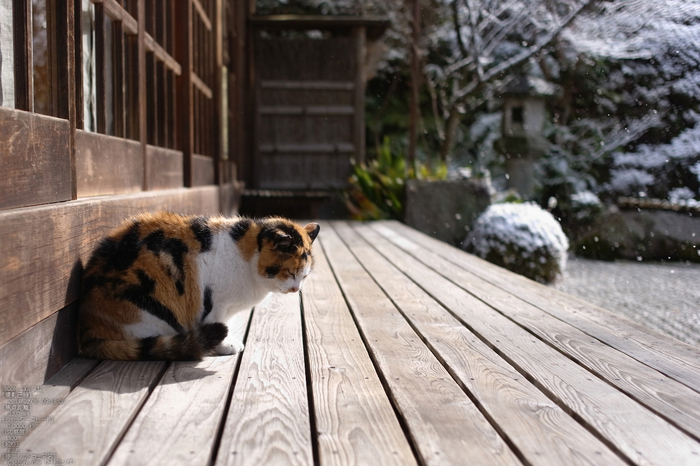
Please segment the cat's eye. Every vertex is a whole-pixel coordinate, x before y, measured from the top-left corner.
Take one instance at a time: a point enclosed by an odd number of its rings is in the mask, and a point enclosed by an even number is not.
[[[294,279],[296,279],[297,275],[297,274],[289,270],[288,271],[289,275]]]

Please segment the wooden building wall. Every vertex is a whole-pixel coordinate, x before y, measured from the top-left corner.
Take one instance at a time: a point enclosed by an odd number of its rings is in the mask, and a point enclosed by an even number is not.
[[[75,354],[75,315],[82,267],[99,237],[126,218],[142,211],[168,210],[199,214],[234,213],[243,187],[236,180],[236,160],[243,155],[244,119],[239,117],[247,75],[244,48],[247,2],[237,0],[0,0],[4,12],[11,6],[13,27],[0,30],[3,99],[0,108],[0,357],[2,385],[42,383]],[[5,98],[12,86],[11,99]]]

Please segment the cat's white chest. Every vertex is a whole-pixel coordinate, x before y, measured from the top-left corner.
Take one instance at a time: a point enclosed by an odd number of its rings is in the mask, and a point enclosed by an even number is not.
[[[249,309],[259,303],[269,294],[269,290],[262,286],[261,281],[257,276],[256,267],[257,259],[256,254],[248,262],[244,259],[239,248],[226,231],[214,235],[211,250],[200,254],[197,260],[200,290],[203,298],[208,287],[210,294],[212,310],[206,320],[207,322],[218,321],[225,322],[230,316],[239,311]]]

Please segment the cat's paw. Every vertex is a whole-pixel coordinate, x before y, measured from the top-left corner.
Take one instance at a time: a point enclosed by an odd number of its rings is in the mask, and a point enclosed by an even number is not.
[[[244,348],[244,344],[239,340],[229,339],[227,338],[214,348],[214,351],[219,355],[231,355],[236,354],[242,352]]]

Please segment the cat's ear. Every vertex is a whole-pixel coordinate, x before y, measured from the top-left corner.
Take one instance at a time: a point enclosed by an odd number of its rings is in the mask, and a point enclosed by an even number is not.
[[[305,230],[308,234],[312,242],[314,241],[318,234],[320,230],[320,226],[316,223],[308,223],[304,228]]]

